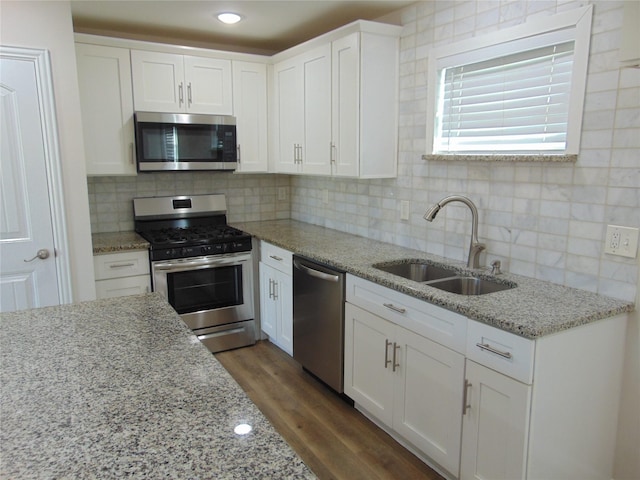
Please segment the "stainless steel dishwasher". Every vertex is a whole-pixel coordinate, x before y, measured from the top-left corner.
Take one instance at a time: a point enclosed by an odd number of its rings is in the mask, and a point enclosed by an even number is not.
[[[344,294],[345,288],[344,273],[315,262],[303,257],[294,255],[293,260],[293,346],[294,358],[308,371],[339,393],[343,393],[344,343]]]

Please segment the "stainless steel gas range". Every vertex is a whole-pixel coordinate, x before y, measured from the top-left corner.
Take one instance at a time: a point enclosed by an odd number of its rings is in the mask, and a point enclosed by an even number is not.
[[[188,326],[209,350],[216,352],[253,344],[256,340],[256,327],[254,319],[252,241],[249,235],[226,224],[226,196],[219,194],[134,198],[135,230],[150,243],[150,260],[153,290],[162,293]]]

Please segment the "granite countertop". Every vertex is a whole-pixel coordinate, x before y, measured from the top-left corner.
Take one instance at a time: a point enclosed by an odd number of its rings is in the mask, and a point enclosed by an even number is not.
[[[492,326],[532,339],[633,310],[634,304],[585,291],[508,273],[494,277],[501,282],[514,282],[518,287],[486,295],[467,296],[450,293],[387,273],[372,267],[373,264],[402,259],[419,259],[454,267],[461,272],[469,272],[464,262],[458,262],[422,252],[326,228],[292,220],[275,220],[256,222],[234,223],[233,226],[280,247],[393,289],[443,307]],[[476,275],[492,278],[487,270],[470,272]]]
[[[149,243],[139,235],[136,232],[127,232],[94,233],[92,235],[93,255],[112,253],[135,250],[145,250],[149,248]]]
[[[171,478],[180,479],[315,478],[310,471],[210,352],[202,345],[159,294],[147,294],[1,314],[0,320],[0,398],[1,402],[0,445],[0,478]],[[244,437],[232,431],[238,423],[250,423],[254,429]]]

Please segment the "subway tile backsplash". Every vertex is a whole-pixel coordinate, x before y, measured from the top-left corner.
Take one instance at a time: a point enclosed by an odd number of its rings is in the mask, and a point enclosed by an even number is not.
[[[290,218],[290,204],[289,177],[282,175],[252,174],[236,174],[228,172],[164,172],[140,174],[134,177],[88,177],[88,184],[92,233],[127,231],[134,230],[133,209],[133,198],[138,197],[222,193],[226,195],[227,203],[227,218],[230,223],[237,222]],[[278,200],[278,191],[284,189],[286,200]]]

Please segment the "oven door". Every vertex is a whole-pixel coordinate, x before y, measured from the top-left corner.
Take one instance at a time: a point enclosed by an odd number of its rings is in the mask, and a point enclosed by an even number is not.
[[[253,297],[252,290],[253,286],[252,253],[239,253],[151,262],[154,290],[162,293],[188,326],[193,330],[254,319]]]

